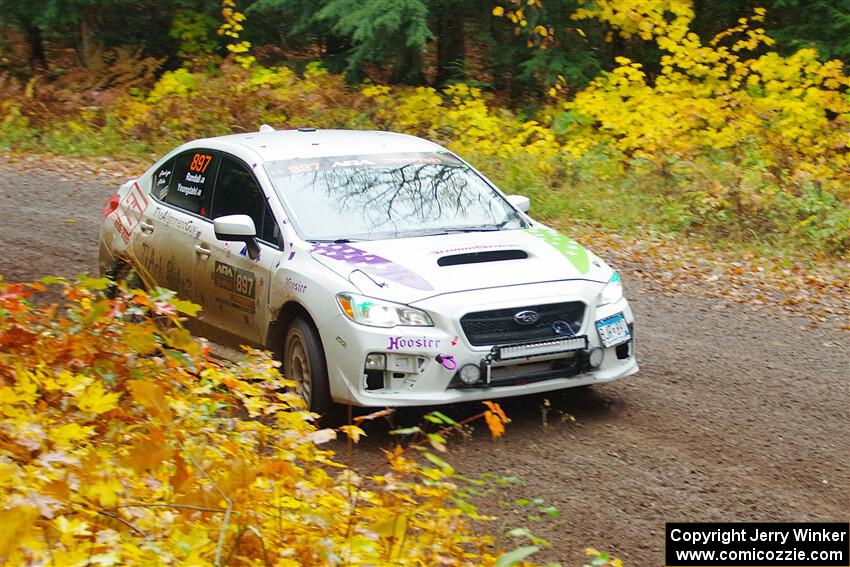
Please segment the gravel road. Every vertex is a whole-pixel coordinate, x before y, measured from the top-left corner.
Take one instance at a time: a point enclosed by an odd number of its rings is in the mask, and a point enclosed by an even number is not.
[[[585,545],[607,550],[633,566],[663,566],[665,521],[848,521],[850,511],[850,333],[823,327],[812,329],[805,318],[713,300],[647,291],[626,269],[624,277],[636,316],[641,373],[625,381],[592,389],[510,401],[502,404],[512,421],[504,438],[494,443],[480,426],[475,434],[452,445],[447,460],[465,475],[487,472],[521,477],[523,484],[502,489],[479,505],[482,510],[500,515],[495,529],[527,526],[554,545],[538,558],[579,565]],[[0,170],[0,273],[10,281],[29,280],[48,275],[72,276],[82,271],[96,273],[96,242],[102,207],[118,183],[106,186],[101,179],[15,171],[7,166]],[[356,466],[375,464],[379,448],[394,442],[385,424],[372,423],[366,439],[349,456]],[[529,508],[505,509],[497,501],[538,497],[560,510],[560,516],[528,521]],[[469,404],[445,409],[456,418],[480,412],[480,406]],[[401,422],[417,422],[422,412],[407,410],[398,416]],[[340,444],[340,459],[349,460],[348,451]]]

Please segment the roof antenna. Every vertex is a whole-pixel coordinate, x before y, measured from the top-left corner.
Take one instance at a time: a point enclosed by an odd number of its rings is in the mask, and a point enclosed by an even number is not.
[[[262,124],[259,128],[259,132],[261,133],[272,132],[276,130],[271,126],[267,124]]]

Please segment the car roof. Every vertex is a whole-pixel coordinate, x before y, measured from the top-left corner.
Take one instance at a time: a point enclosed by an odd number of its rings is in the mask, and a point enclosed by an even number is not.
[[[191,146],[200,146],[238,153],[237,148],[255,152],[265,161],[306,158],[413,152],[430,152],[444,150],[441,146],[429,141],[409,135],[380,131],[369,131],[301,128],[297,130],[263,131],[196,140]]]

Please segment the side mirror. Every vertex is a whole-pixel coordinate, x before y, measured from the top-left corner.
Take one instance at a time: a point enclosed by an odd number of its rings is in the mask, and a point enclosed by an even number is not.
[[[227,241],[245,242],[247,246],[247,252],[250,259],[254,260],[259,257],[260,250],[256,238],[256,229],[253,221],[250,216],[241,214],[217,217],[213,222],[215,235],[218,240]]]
[[[530,200],[528,197],[520,195],[507,195],[507,199],[509,203],[522,212],[527,213],[530,209]]]

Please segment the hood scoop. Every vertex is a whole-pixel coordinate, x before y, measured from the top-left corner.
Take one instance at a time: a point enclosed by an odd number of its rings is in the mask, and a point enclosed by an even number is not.
[[[522,259],[528,258],[528,253],[523,250],[517,249],[475,252],[451,255],[440,257],[437,262],[439,266],[447,266],[493,262]]]

